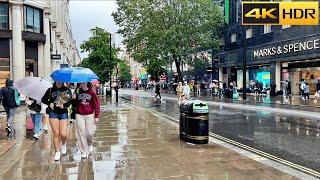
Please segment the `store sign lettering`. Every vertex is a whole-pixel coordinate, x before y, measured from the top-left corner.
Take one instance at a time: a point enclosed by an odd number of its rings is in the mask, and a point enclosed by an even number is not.
[[[281,46],[267,48],[256,50],[253,51],[253,55],[255,59],[256,58],[268,56],[278,55],[290,53],[316,49],[320,49],[320,39],[317,39],[313,40],[302,42],[297,43],[285,44]]]

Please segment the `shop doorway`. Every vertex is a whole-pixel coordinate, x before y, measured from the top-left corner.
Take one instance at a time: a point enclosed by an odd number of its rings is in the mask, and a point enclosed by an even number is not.
[[[37,61],[32,59],[26,59],[26,67],[25,71],[26,71],[25,75],[27,76],[31,76],[38,77],[38,68]]]

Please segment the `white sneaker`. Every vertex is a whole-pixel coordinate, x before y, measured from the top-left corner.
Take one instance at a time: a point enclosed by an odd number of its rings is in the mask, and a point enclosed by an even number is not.
[[[48,131],[48,126],[44,126],[43,129],[43,130],[47,135]]]
[[[39,139],[40,135],[41,134],[35,133],[33,136],[34,139],[37,140]]]
[[[87,154],[83,153],[85,154],[81,154],[81,158],[84,159],[88,158],[87,157]]]
[[[60,152],[56,152],[54,158],[55,161],[59,161],[61,157],[61,153]]]
[[[89,153],[92,154],[93,154],[93,146],[91,146],[93,145],[89,146]]]
[[[62,145],[61,149],[61,153],[62,155],[66,155],[67,153],[67,148],[65,143],[64,145]]]

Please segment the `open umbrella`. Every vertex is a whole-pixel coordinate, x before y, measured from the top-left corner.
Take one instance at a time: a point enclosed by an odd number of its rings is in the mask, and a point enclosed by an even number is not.
[[[51,82],[45,79],[38,77],[33,77],[29,76],[19,80],[18,81],[14,83],[14,86],[20,94],[22,94],[38,101],[42,101],[41,100],[48,88],[52,87],[52,86]]]
[[[90,82],[96,79],[100,79],[98,77],[91,69],[79,67],[69,67],[65,68],[62,68],[55,71],[51,74],[51,78],[55,81],[71,83],[77,83]]]
[[[99,80],[95,79],[90,82],[95,86],[100,84]]]

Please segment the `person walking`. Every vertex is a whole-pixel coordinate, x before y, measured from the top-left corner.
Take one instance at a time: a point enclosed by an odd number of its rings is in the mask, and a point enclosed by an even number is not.
[[[183,96],[183,89],[182,82],[179,82],[179,84],[176,89],[178,99],[178,103],[180,106],[180,102]]]
[[[47,113],[49,114],[49,119],[50,123],[53,133],[53,139],[54,147],[56,152],[55,153],[54,159],[55,161],[59,161],[61,157],[61,154],[64,155],[67,153],[67,149],[66,144],[67,140],[68,122],[68,107],[71,105],[72,101],[71,99],[72,95],[71,91],[62,83],[60,82],[54,82],[53,87],[48,89],[42,99],[42,103],[43,103],[49,106],[48,109]]]
[[[155,91],[156,95],[155,98],[156,99],[158,95],[160,98],[161,101],[160,86],[160,85],[158,82],[155,87]]]
[[[7,124],[6,129],[8,138],[12,134],[13,128],[14,118],[15,112],[17,108],[20,104],[20,98],[19,100],[20,95],[13,85],[13,81],[10,79],[6,79],[5,85],[6,86],[1,89],[2,100],[2,104],[5,110],[6,114]]]
[[[92,154],[93,150],[92,142],[93,138],[93,134],[95,131],[95,124],[99,121],[100,107],[100,103],[98,98],[96,94],[92,89],[91,85],[88,83],[81,83],[80,85],[79,94],[76,94],[72,97],[75,102],[76,100],[76,124],[75,122],[77,129],[77,138],[79,149],[81,153],[81,158],[85,159],[86,158],[87,158],[89,154]]]
[[[41,134],[42,128],[42,109],[41,102],[37,102],[37,101],[31,98],[27,97],[26,99],[26,103],[28,106],[28,110],[31,118],[34,125],[34,133],[33,138],[36,140],[38,140]]]
[[[300,83],[298,84],[300,84],[301,98],[304,99],[305,98],[305,94],[304,90],[306,85],[306,82],[303,78]]]
[[[310,88],[308,83],[306,83],[304,87],[304,99],[308,99],[309,100],[310,99],[309,94],[310,96]]]
[[[199,83],[197,83],[197,89],[196,87],[197,91],[197,96],[200,96],[201,90],[201,84]]]
[[[185,98],[188,99],[190,98],[190,88],[186,81],[184,82],[183,93]]]

